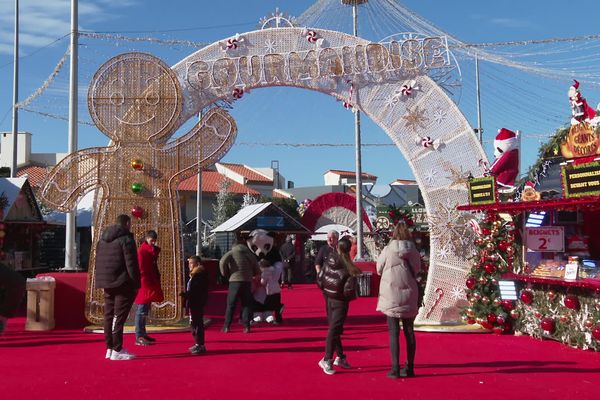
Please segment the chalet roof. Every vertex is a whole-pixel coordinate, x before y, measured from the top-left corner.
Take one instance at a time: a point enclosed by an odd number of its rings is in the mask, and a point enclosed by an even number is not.
[[[397,179],[390,183],[390,185],[412,185],[417,183],[416,180],[402,179]]]
[[[235,194],[244,194],[248,193],[251,195],[260,196],[259,192],[247,186],[243,185],[228,178],[216,171],[208,171],[204,170],[202,173],[202,189],[203,193],[218,193],[223,181],[228,181],[230,184],[228,191]],[[197,191],[197,174],[180,182],[178,189],[181,191]]]
[[[251,231],[255,229],[264,229],[270,231],[304,234],[311,234],[310,230],[291,217],[280,208],[271,202],[248,205],[242,209],[235,215],[217,227],[212,230],[212,232],[222,232]]]
[[[35,197],[27,178],[0,178],[0,194],[6,198],[6,203],[3,214],[3,220],[13,222],[42,222],[43,218]]]
[[[49,167],[38,165],[28,165],[18,169],[17,173],[17,177],[23,177],[27,178],[32,188],[40,188],[45,180],[49,172],[51,167]]]
[[[241,164],[225,163],[218,163],[222,166],[236,173],[245,177],[248,182],[257,183],[267,183],[271,184],[274,180],[249,167]]]
[[[331,173],[339,175],[340,177],[349,178],[353,178],[357,175],[355,171],[351,171],[339,170],[331,169],[326,172],[327,173]],[[374,180],[377,180],[377,176],[368,173],[362,172],[360,176],[364,179]]]

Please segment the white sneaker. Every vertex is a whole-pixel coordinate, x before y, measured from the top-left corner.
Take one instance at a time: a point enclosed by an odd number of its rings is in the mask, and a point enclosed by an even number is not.
[[[351,367],[346,358],[347,357],[340,358],[342,357],[336,357],[333,363],[333,365],[338,366],[345,369],[350,369]]]
[[[262,316],[260,315],[258,315],[253,318],[253,322],[258,323],[262,322]]]
[[[124,348],[120,351],[113,350],[111,355],[110,358],[112,360],[130,360],[135,358],[135,355],[129,353]]]
[[[323,370],[324,373],[330,375],[336,374],[334,373],[337,372],[333,369],[332,362],[330,361],[328,362],[323,359],[321,359],[318,364]]]
[[[106,352],[105,358],[108,359],[110,359],[112,354],[112,349],[107,349]]]
[[[266,322],[268,323],[272,323],[276,320],[275,319],[272,315],[270,315],[266,318]]]

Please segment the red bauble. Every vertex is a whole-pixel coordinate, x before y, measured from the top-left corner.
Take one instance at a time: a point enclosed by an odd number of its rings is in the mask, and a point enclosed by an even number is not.
[[[504,332],[508,332],[512,330],[512,326],[510,322],[511,321],[507,321],[503,324]]]
[[[504,300],[502,300],[502,306],[504,310],[509,311],[513,310],[514,309],[514,305],[513,301],[506,299]]]
[[[482,321],[480,325],[485,329],[491,330],[493,327],[493,325],[487,321]]]
[[[578,309],[580,305],[578,297],[574,295],[567,295],[564,299],[564,306],[568,308],[574,310]]]
[[[475,319],[469,318],[471,319],[467,319],[466,323],[472,325],[476,323]]]
[[[553,319],[549,317],[545,317],[541,322],[540,325],[541,329],[552,334],[555,330],[555,323]]]
[[[497,321],[497,316],[493,313],[489,313],[487,316],[487,321],[491,324],[492,324]]]
[[[493,274],[495,272],[496,268],[496,266],[494,264],[490,263],[486,263],[484,267],[485,271],[490,274]]]
[[[501,314],[496,317],[496,322],[501,325],[503,325],[506,321],[506,316],[502,314]]]
[[[476,283],[476,279],[474,277],[470,276],[466,281],[466,287],[469,289],[473,289],[475,287]]]
[[[592,337],[596,340],[600,341],[600,325],[597,325],[592,331]]]
[[[491,234],[491,230],[488,228],[482,228],[481,232],[483,233],[481,234],[486,236]]]
[[[529,305],[530,304],[533,302],[534,295],[532,294],[534,293],[529,290],[523,290],[520,295],[520,300],[524,303]]]
[[[495,326],[493,329],[493,331],[494,333],[499,335],[503,333],[504,329],[502,326]]]
[[[501,240],[498,244],[498,246],[497,246],[499,250],[504,251],[508,248],[508,244],[505,240]]]
[[[137,218],[141,218],[144,214],[144,210],[143,208],[139,206],[136,206],[132,208],[131,213],[133,216]]]

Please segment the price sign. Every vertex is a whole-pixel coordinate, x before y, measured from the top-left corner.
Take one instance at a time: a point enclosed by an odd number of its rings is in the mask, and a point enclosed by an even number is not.
[[[491,204],[496,202],[496,190],[495,177],[491,176],[486,177],[476,178],[468,180],[469,200],[470,204],[475,205],[480,205]]]
[[[553,226],[551,227],[529,227],[525,228],[525,245],[530,251],[539,252],[564,252],[564,227],[560,226]]]

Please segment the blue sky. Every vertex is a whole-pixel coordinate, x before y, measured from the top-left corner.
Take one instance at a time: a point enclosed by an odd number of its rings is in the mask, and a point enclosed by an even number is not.
[[[352,143],[354,135],[353,115],[332,98],[322,94],[298,89],[274,88],[257,90],[235,103],[232,113],[238,122],[238,141],[223,160],[261,167],[269,166],[272,160],[278,160],[281,173],[298,186],[321,185],[326,169],[354,169],[354,149],[350,147],[281,147],[250,143]],[[188,40],[201,43],[211,43],[234,34],[254,30],[261,18],[271,14],[276,7],[293,16],[298,16],[316,2],[308,0],[236,0],[216,2],[201,1],[121,0],[80,1],[80,29],[97,32],[115,32],[129,37]],[[577,10],[573,10],[570,2],[555,0],[541,2],[536,0],[481,2],[475,1],[404,0],[402,4],[443,30],[467,43],[481,43],[556,38],[596,34],[600,3],[587,0],[577,2]],[[566,95],[570,77],[547,79],[520,73],[500,65],[481,63],[481,79],[485,150],[492,157],[492,141],[498,128],[520,129],[524,132],[522,172],[535,160],[539,142],[569,120],[570,114]],[[70,12],[70,0],[21,0],[21,56],[19,98],[23,100],[41,86],[67,49]],[[89,77],[108,57],[122,52],[138,50],[152,52],[171,65],[195,51],[193,47],[137,43],[85,37],[80,39],[80,120],[89,121],[85,97]],[[0,0],[0,131],[11,131],[13,0]],[[63,121],[21,111],[19,129],[33,132],[33,152],[65,152],[67,147],[67,124]],[[363,170],[379,177],[379,185],[413,176],[400,151],[390,146],[372,147],[363,148]],[[67,113],[68,62],[48,91],[27,108],[64,117]],[[359,11],[359,31],[368,39],[379,40],[384,33],[402,32],[401,23],[397,28],[387,20],[378,20],[376,0],[371,0],[373,12]],[[463,87],[459,99],[459,107],[474,127],[476,123],[472,61],[458,59],[463,75]],[[589,64],[597,67],[600,52],[594,43],[569,43],[557,48],[563,53],[571,52],[574,57],[589,57]],[[519,47],[520,59],[560,68],[569,62],[558,63],[539,48]],[[79,148],[106,145],[107,139],[93,127],[79,125]],[[595,70],[582,85],[582,93],[594,107],[600,100],[600,74]],[[366,120],[363,125],[363,144],[392,144],[381,128]],[[322,16],[327,25],[349,32],[350,25],[348,9]],[[590,71],[586,63],[579,62],[572,77],[577,78],[577,71]],[[535,56],[525,55],[531,49]]]

